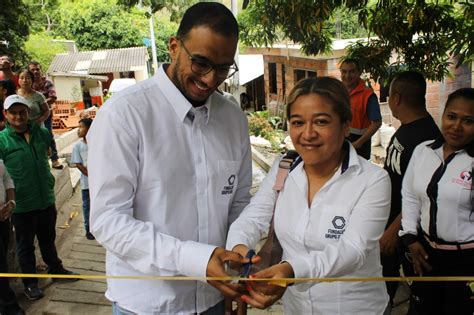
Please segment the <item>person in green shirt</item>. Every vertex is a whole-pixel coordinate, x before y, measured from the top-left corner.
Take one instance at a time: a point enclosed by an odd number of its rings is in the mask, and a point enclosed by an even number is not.
[[[74,273],[64,268],[58,256],[55,244],[56,233],[55,229],[57,213],[55,205],[54,184],[54,178],[50,171],[48,160],[48,153],[51,141],[51,137],[48,131],[34,122],[29,122],[30,103],[24,98],[18,95],[11,95],[4,100],[4,114],[7,122],[4,130],[0,132],[0,156],[14,182],[16,189],[16,204],[11,219],[15,228],[17,248],[17,253],[22,273],[36,273],[36,265],[34,239],[37,238],[43,260],[48,266],[48,274],[64,274],[69,275]],[[38,286],[38,278],[22,278],[25,289],[25,295],[31,300],[36,300],[41,298],[45,295]]]

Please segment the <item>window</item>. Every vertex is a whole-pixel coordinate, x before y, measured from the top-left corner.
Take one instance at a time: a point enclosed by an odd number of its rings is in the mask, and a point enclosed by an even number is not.
[[[277,74],[276,63],[268,63],[269,75],[269,92],[272,94],[277,94]]]
[[[317,72],[315,71],[299,69],[295,69],[297,70],[294,70],[294,79],[295,83],[296,83],[301,80],[310,77],[315,77],[317,76]]]

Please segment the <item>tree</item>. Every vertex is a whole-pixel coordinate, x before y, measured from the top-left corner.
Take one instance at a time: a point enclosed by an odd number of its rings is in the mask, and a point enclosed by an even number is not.
[[[46,72],[55,55],[59,53],[67,52],[66,48],[63,44],[52,42],[54,38],[48,35],[44,32],[40,33],[31,35],[25,45],[26,52],[32,60],[38,61],[41,65],[44,72]]]
[[[326,52],[331,49],[332,38],[330,30],[330,24],[336,10],[343,7],[349,10],[353,15],[358,17],[359,23],[367,30],[369,37],[366,41],[354,44],[349,48],[348,57],[354,57],[360,60],[365,70],[376,80],[381,77],[387,77],[391,65],[421,71],[428,79],[440,80],[448,74],[449,58],[454,54],[458,59],[458,65],[473,58],[474,54],[474,5],[470,1],[380,0],[370,2],[366,0],[359,1],[351,0],[298,0],[290,1],[268,0],[251,0],[248,7],[239,18],[242,31],[241,38],[246,45],[253,46],[269,45],[283,38],[287,38],[302,45],[302,51],[309,55],[313,55]],[[395,52],[396,60],[390,63],[391,52]]]
[[[59,0],[24,0],[30,8],[31,12],[31,29],[32,33],[45,31],[50,32],[57,23],[59,18],[59,14],[57,9],[59,8],[60,4]]]
[[[61,17],[62,25],[53,32],[57,35],[61,35],[69,39],[75,40],[79,48],[83,50],[92,50],[118,48],[137,46],[143,45],[142,42],[143,37],[137,25],[134,23],[130,14],[124,11],[113,1],[105,1],[95,0],[82,2],[78,5],[74,3],[66,4],[62,6],[63,16]]]
[[[163,10],[167,10],[170,14],[170,21],[178,21],[183,14],[186,8],[195,3],[200,1],[196,0],[118,0],[118,4],[122,5],[129,8],[133,7],[140,4],[146,7],[150,7],[152,13],[154,13]]]
[[[2,0],[2,9],[0,12],[0,55],[6,54],[10,55],[16,59],[17,64],[25,63],[28,59],[28,57],[24,50],[24,43],[29,34],[30,18],[31,18],[28,7],[22,0]]]

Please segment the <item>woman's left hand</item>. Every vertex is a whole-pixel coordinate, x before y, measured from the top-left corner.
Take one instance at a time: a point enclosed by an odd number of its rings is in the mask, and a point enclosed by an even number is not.
[[[242,295],[241,298],[244,302],[260,309],[264,309],[272,305],[282,297],[286,289],[286,286],[282,286],[271,282],[249,281],[247,283],[247,289],[250,295]],[[275,265],[251,275],[251,278],[294,278],[294,272],[292,267],[288,262],[285,262]]]

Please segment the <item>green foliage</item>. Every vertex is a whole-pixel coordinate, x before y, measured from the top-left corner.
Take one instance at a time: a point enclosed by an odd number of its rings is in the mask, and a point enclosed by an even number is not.
[[[24,44],[29,34],[30,20],[31,18],[28,6],[22,0],[2,0],[0,14],[0,55],[7,54],[16,59],[17,66],[24,64],[28,61],[28,57],[24,49]],[[4,41],[8,43],[7,46]]]
[[[358,13],[348,9],[344,7],[340,7],[336,8],[329,21],[328,29],[332,37],[335,38],[346,39],[367,37],[368,34],[361,23],[359,22]]]
[[[168,50],[168,46],[169,38],[175,35],[177,31],[178,24],[168,21],[165,17],[154,18],[155,32],[155,39],[157,54],[157,58],[158,62],[169,62],[170,60]],[[151,57],[151,50],[149,53]]]
[[[31,33],[40,33],[44,31],[49,32],[56,24],[59,20],[59,12],[60,0],[23,0],[30,7],[31,15]]]
[[[74,39],[81,50],[92,50],[129,47],[142,45],[142,36],[137,25],[132,18],[132,14],[124,11],[112,0],[104,1],[97,0],[82,2],[80,4],[70,3],[63,6],[62,23],[61,27],[54,31],[57,35],[61,34],[69,39]]]
[[[246,10],[242,12],[239,18],[239,23],[241,27],[241,38],[245,45],[250,46],[255,46],[268,45],[284,38],[288,38],[293,41],[302,45],[302,51],[309,55],[327,52],[331,49],[332,39],[330,27],[331,25],[331,19],[335,10],[344,2],[347,8],[356,10],[361,8],[365,5],[367,1],[353,1],[327,0],[323,1],[301,0],[290,1],[270,0],[252,0]]]
[[[196,0],[142,0],[141,2],[143,6],[150,8],[152,13],[159,12],[157,11],[165,10],[169,12],[171,21],[178,21],[182,16],[186,8],[195,3],[200,1]],[[117,0],[118,4],[128,8],[134,7],[140,3],[140,0]]]
[[[59,43],[51,42],[54,38],[44,33],[40,33],[31,35],[25,45],[26,51],[32,60],[36,60],[41,64],[43,71],[47,71],[47,70],[55,55],[59,53],[67,52],[67,48],[63,44]]]
[[[264,138],[269,141],[274,149],[279,149],[279,144],[280,146],[282,140],[285,136],[282,130],[277,129],[281,124],[281,117],[268,117],[268,111],[258,111],[249,114],[248,118],[249,128],[249,134],[254,136],[258,136]]]
[[[375,0],[371,1],[339,0],[295,0],[291,1],[271,0],[251,0],[249,6],[238,19],[242,29],[241,38],[246,46],[268,46],[272,43],[285,38],[302,45],[302,51],[309,55],[313,55],[326,52],[331,49],[331,42],[335,32],[334,23],[341,14],[341,37],[357,37],[361,35],[353,20],[357,15],[359,24],[365,28],[368,35],[377,37],[353,45],[349,50],[348,56],[358,58],[375,81],[381,77],[386,78],[389,69],[403,66],[408,69],[419,70],[430,80],[441,80],[448,74],[450,56],[455,55],[458,59],[457,65],[474,59],[474,5],[473,1],[427,0]],[[350,25],[348,32],[342,35],[345,21]],[[395,53],[397,57],[395,61],[390,60],[391,52]]]

